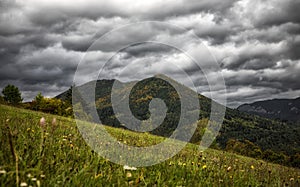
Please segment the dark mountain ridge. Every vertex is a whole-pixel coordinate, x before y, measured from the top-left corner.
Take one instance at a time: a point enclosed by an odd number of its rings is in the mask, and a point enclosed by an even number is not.
[[[236,108],[240,111],[245,112],[267,118],[280,120],[285,121],[292,121],[290,122],[300,121],[300,97],[293,99],[276,99],[260,101],[248,104],[244,104]]]

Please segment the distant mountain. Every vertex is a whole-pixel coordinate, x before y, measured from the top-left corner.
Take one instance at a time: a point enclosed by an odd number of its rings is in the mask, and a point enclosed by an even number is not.
[[[300,121],[300,96],[299,98],[293,99],[277,99],[261,101],[256,102],[249,104],[244,104],[236,108],[240,111],[245,112],[251,114],[258,115],[262,117],[273,119],[278,119],[284,121]]]
[[[82,106],[88,114],[90,103],[95,102],[98,114],[95,118],[99,118],[103,124],[114,127],[125,128],[123,124],[117,119],[111,100],[112,88],[115,82],[120,86],[113,92],[121,96],[130,90],[129,101],[129,107],[128,111],[131,111],[135,118],[141,120],[148,120],[153,111],[149,111],[149,106],[152,99],[157,98],[163,99],[167,107],[166,115],[161,125],[154,129],[149,133],[161,136],[168,137],[173,133],[177,126],[180,114],[181,106],[177,91],[168,82],[175,84],[184,92],[188,94],[197,94],[199,101],[199,118],[196,123],[189,119],[188,115],[183,119],[187,128],[181,130],[189,130],[193,125],[197,125],[196,131],[189,142],[199,144],[203,134],[205,132],[210,115],[210,109],[213,102],[211,99],[199,94],[170,78],[167,82],[156,76],[137,82],[129,82],[123,83],[117,80],[99,80],[87,83],[76,88],[88,90],[85,96],[74,94],[76,97],[74,105],[79,101],[86,104]],[[300,123],[286,123],[272,120],[250,114],[234,109],[226,108],[226,112],[224,120],[214,145],[222,149],[233,150],[242,154],[255,157],[267,159],[285,159],[279,154],[283,153],[290,156],[300,153]],[[68,98],[72,90],[68,90],[57,97],[63,99]],[[128,101],[128,97],[120,97],[119,102],[121,104]],[[127,119],[128,114],[126,112],[117,115]],[[86,98],[86,96],[92,100],[82,102],[82,98]],[[192,101],[188,96],[185,101],[190,104]],[[89,96],[95,90],[95,99]],[[191,114],[198,111],[189,111],[188,114]],[[264,151],[269,151],[264,156],[263,155]],[[159,119],[153,119],[153,121],[159,121]],[[96,82],[96,88],[93,87]],[[279,155],[274,156],[275,153]]]

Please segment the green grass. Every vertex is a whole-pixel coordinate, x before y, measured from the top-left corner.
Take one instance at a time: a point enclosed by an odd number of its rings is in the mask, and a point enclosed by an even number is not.
[[[190,144],[173,158],[154,166],[139,168],[134,171],[124,170],[122,166],[111,162],[95,153],[85,142],[79,133],[74,120],[52,115],[0,105],[0,136],[1,140],[0,161],[0,182],[1,186],[17,186],[24,182],[29,186],[126,186],[297,186],[300,182],[300,170],[249,158],[230,153],[209,149],[203,152],[198,152],[198,146]],[[152,145],[163,141],[163,138],[151,135],[147,133],[137,133],[124,130],[111,128],[107,127],[108,131],[120,141],[126,142],[126,144],[139,146]],[[44,134],[38,122],[43,115],[46,119],[47,123]],[[54,129],[51,122],[54,117],[58,120]]]

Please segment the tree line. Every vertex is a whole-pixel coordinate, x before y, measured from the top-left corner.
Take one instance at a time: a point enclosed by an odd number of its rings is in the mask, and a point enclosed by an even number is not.
[[[72,106],[71,99],[64,101],[60,99],[56,98],[49,98],[45,97],[40,93],[38,93],[34,99],[30,102],[26,102],[22,103],[23,99],[21,96],[21,93],[18,87],[10,84],[3,88],[2,93],[3,96],[0,96],[0,104],[6,104],[32,110],[39,111],[52,114],[57,115],[68,117],[73,117],[73,111]]]

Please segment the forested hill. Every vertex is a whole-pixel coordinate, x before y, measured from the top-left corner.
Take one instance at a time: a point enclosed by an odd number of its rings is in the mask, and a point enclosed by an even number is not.
[[[292,123],[285,123],[271,120],[245,113],[235,109],[231,109],[227,108],[224,121],[215,142],[214,146],[223,149],[231,150],[249,156],[271,160],[277,162],[286,162],[290,164],[293,157],[300,157],[300,124]],[[149,104],[153,98],[162,98],[168,108],[166,116],[162,124],[151,132],[153,134],[168,137],[176,129],[180,115],[180,100],[176,91],[172,86],[165,81],[157,77],[150,77],[139,82],[134,86],[130,93],[130,97],[129,102],[131,111],[136,118],[144,121],[150,117]],[[116,80],[97,80],[95,89],[91,89],[93,82],[82,85],[81,88],[95,91],[95,100],[99,117],[102,123],[109,126],[116,127],[125,128],[115,116],[111,101],[111,92],[113,84]],[[196,131],[191,140],[192,143],[199,143],[207,125],[210,114],[210,108],[212,100],[202,95],[198,94],[200,106],[200,113]],[[118,81],[121,85],[115,92],[121,94],[136,82],[122,83]],[[59,95],[58,98],[65,99],[70,99],[69,97],[71,90]],[[181,89],[192,94],[193,90],[181,85]],[[90,104],[86,103],[84,107],[88,110]],[[194,124],[189,124],[189,119],[184,119],[189,126]],[[169,78],[172,83],[180,85]],[[126,97],[119,101],[124,102]]]

